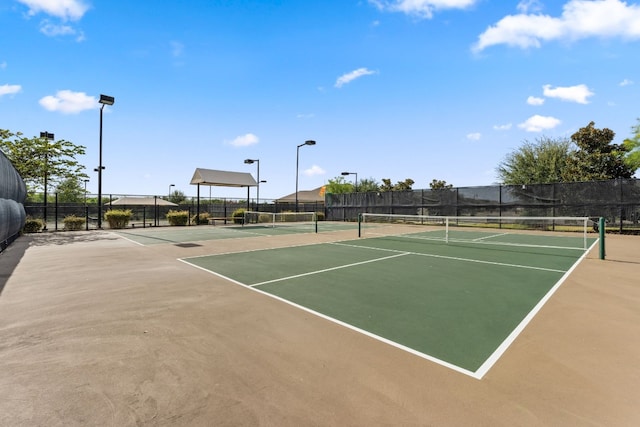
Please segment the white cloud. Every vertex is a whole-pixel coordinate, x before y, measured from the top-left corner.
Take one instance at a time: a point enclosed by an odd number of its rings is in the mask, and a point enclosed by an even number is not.
[[[477,42],[471,49],[477,52],[494,45],[505,44],[509,46],[524,48],[540,47],[542,42],[560,39],[570,41],[591,37],[620,37],[624,39],[640,39],[640,5],[629,5],[625,2],[620,0],[570,0],[563,7],[563,11],[561,17],[554,17],[546,15],[521,13],[516,15],[509,15],[503,18],[480,35]]]
[[[543,85],[543,95],[550,98],[557,98],[566,101],[574,102],[582,104],[588,104],[589,102],[587,98],[594,95],[584,83],[579,85],[564,87],[551,87],[551,85]]]
[[[0,63],[0,69],[6,69],[7,65],[6,61],[4,61]]]
[[[512,124],[510,123],[502,125],[494,125],[493,128],[494,130],[503,131],[509,130],[512,128]]]
[[[545,100],[542,98],[535,97],[533,96],[529,96],[527,99],[527,104],[535,106],[538,106],[543,105]]]
[[[21,85],[15,85],[3,84],[5,85],[0,85],[0,97],[6,95],[12,95],[20,92],[22,89]]]
[[[633,80],[625,79],[618,84],[622,87],[634,84]]]
[[[242,147],[254,145],[259,142],[259,138],[255,135],[251,133],[247,133],[247,134],[236,137],[233,141],[225,141],[229,144],[235,147]]]
[[[326,174],[326,171],[320,167],[314,164],[311,168],[307,169],[303,172],[305,176],[309,176],[322,175]]]
[[[470,133],[466,135],[466,138],[470,140],[477,141],[481,139],[481,133],[477,132],[473,133]]]
[[[76,41],[80,42],[85,40],[84,34],[81,30],[77,30],[69,25],[60,25],[51,23],[47,20],[43,20],[40,26],[40,32],[49,37],[64,36],[76,36]]]
[[[315,115],[314,113],[302,114],[304,113],[300,113],[296,115],[297,120],[298,119],[310,119],[315,117]]]
[[[89,6],[82,0],[17,0],[21,3],[27,6],[29,9],[28,15],[33,16],[42,13],[49,15],[54,16],[63,20],[70,20],[75,21],[81,19],[89,8]]]
[[[60,112],[64,114],[76,114],[86,110],[99,108],[100,105],[95,97],[86,95],[84,92],[75,92],[68,90],[62,90],[57,92],[55,96],[50,95],[42,98],[39,102],[41,106],[50,111]]]
[[[464,9],[475,4],[480,0],[369,0],[369,3],[373,4],[381,11],[399,12],[425,19],[431,19],[434,11],[446,9]]]
[[[543,9],[543,5],[541,4],[539,0],[523,0],[518,3],[517,8],[518,11],[524,14],[532,12],[538,12],[542,10]]]
[[[341,76],[336,80],[335,87],[340,89],[344,85],[354,80],[367,75],[375,74],[377,72],[369,70],[366,68],[360,68],[345,74]]]
[[[547,116],[534,115],[526,120],[526,121],[518,125],[518,127],[525,130],[529,132],[540,132],[548,129],[552,129],[558,126],[562,122],[558,119],[553,117]]]

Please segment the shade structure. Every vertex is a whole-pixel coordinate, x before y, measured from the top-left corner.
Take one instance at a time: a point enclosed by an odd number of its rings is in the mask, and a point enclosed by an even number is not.
[[[257,186],[257,182],[250,173],[225,171],[200,168],[197,168],[191,180],[190,184],[195,185],[219,186],[234,187],[250,187]]]
[[[104,205],[111,206],[164,206],[178,206],[177,204],[160,198],[146,197],[123,197],[107,203]]]

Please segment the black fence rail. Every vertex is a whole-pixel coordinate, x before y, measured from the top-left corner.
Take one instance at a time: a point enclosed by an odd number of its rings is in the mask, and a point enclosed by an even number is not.
[[[419,190],[388,192],[376,192],[341,194],[326,194],[326,220],[355,221],[359,213],[364,212],[386,214],[470,216],[575,216],[596,218],[605,217],[608,231],[640,233],[640,179],[617,179],[605,181],[527,185],[466,187],[431,190]]]
[[[295,211],[295,203],[271,201],[267,199],[261,199],[259,206],[254,199],[236,199],[228,198],[204,199],[190,198],[179,204],[171,206],[164,205],[166,197],[152,196],[131,196],[140,199],[145,199],[147,204],[143,205],[115,203],[125,195],[109,195],[104,197],[102,211],[104,216],[111,209],[130,210],[132,215],[127,227],[146,227],[169,226],[167,215],[170,211],[187,211],[189,218],[188,225],[196,225],[195,216],[201,214],[205,214],[218,224],[230,221],[234,212],[240,209],[275,213]],[[98,214],[97,197],[88,194],[88,202],[72,203],[59,201],[57,193],[48,196],[46,207],[44,202],[26,202],[24,207],[27,217],[44,219],[47,231],[65,231],[65,218],[73,216],[85,219],[84,225],[80,228],[87,230],[98,228]],[[324,204],[320,202],[298,202],[298,209],[301,213],[310,211],[324,213]],[[103,217],[102,228],[109,228]]]
[[[298,202],[298,212],[315,212],[321,215],[320,219],[339,221],[357,221],[358,214],[365,212],[385,214],[466,216],[574,216],[606,219],[607,230],[625,233],[640,233],[640,179],[618,179],[605,181],[524,185],[463,187],[434,190],[428,189],[404,191],[337,194],[325,194],[325,202]],[[258,205],[255,199],[207,198],[190,198],[176,206],[164,206],[159,203],[163,198],[158,196],[145,196],[158,203],[146,206],[109,204],[122,196],[109,195],[104,201],[103,212],[113,209],[128,209],[133,212],[129,227],[168,226],[167,213],[171,210],[189,211],[189,219],[200,213],[206,213],[212,218],[229,219],[237,209],[278,213],[296,211],[296,203],[262,199]],[[75,215],[86,219],[85,229],[97,229],[98,208],[94,198],[87,197],[94,203],[59,203],[56,194],[49,198],[47,213],[47,228],[51,230],[64,230],[64,217]],[[44,218],[44,203],[26,202],[24,208],[28,217]]]

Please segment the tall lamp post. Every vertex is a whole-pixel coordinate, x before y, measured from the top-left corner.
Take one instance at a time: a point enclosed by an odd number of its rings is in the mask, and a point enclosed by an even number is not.
[[[46,141],[47,147],[45,155],[44,181],[44,203],[43,208],[44,224],[43,231],[47,231],[47,202],[48,194],[47,196],[48,173],[48,167],[49,141],[54,140],[54,133],[50,133],[46,132],[40,132],[40,138],[44,138]]]
[[[246,164],[250,164],[257,163],[257,186],[256,205],[256,211],[259,211],[259,198],[260,178],[260,174],[259,159],[245,159],[244,162]]]
[[[355,175],[355,191],[357,194],[358,190],[358,174],[355,172],[342,172],[341,174],[342,176]]]
[[[169,188],[168,198],[170,198],[171,194],[171,188],[176,186],[174,185],[176,184],[171,184],[170,183]]]
[[[87,179],[84,179],[84,202],[85,208],[87,205],[87,183],[91,180]]]
[[[316,144],[316,141],[312,140],[308,140],[303,143],[304,144],[297,145],[296,166],[296,181],[295,202],[295,212],[298,212],[298,181],[299,161],[299,148],[306,145],[312,146]]]
[[[98,229],[102,229],[102,172],[104,168],[102,164],[102,140],[103,118],[103,110],[105,105],[113,105],[115,100],[114,97],[101,94],[100,96],[99,103],[103,105],[100,108],[100,117],[99,140],[99,156],[98,179]]]

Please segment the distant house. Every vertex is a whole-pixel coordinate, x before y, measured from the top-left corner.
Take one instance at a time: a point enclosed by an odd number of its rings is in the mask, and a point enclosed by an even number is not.
[[[323,186],[312,190],[298,191],[298,202],[305,203],[324,202],[325,187]],[[276,200],[277,203],[295,203],[296,199],[296,194],[295,192],[277,199]]]

